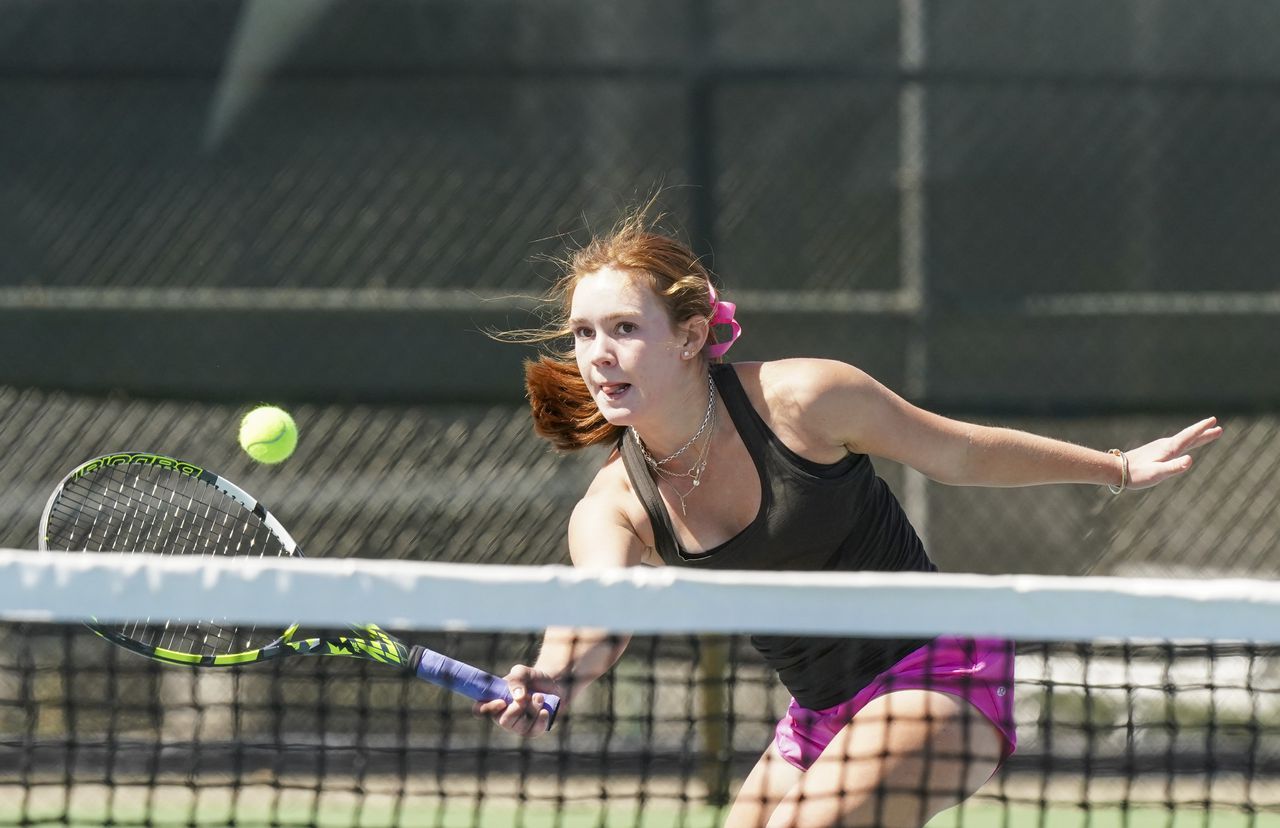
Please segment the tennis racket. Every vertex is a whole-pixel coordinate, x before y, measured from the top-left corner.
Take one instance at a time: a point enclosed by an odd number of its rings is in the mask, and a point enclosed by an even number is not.
[[[57,551],[116,551],[144,554],[244,557],[302,557],[297,544],[273,515],[236,485],[208,470],[182,460],[151,453],[125,452],[101,456],[75,468],[57,485],[43,513],[39,533],[39,549]],[[409,646],[372,624],[350,624],[351,636],[299,638],[297,623],[283,630],[209,620],[145,620],[111,624],[88,621],[87,626],[104,639],[140,655],[170,664],[210,667],[238,666],[300,655],[356,657],[387,665],[478,701],[512,700],[505,680],[421,646]],[[544,693],[549,729],[559,708],[559,697]]]

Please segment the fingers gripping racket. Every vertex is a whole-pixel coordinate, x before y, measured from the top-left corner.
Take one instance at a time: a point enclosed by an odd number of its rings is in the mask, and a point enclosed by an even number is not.
[[[205,556],[302,557],[297,545],[274,516],[236,485],[194,464],[157,454],[125,452],[102,456],[77,467],[56,487],[40,520],[39,549],[57,551],[119,551],[128,553]],[[210,620],[146,620],[112,624],[88,623],[89,629],[111,642],[146,657],[166,663],[207,667],[237,666],[299,655],[356,657],[399,668],[405,672],[478,701],[512,700],[505,680],[421,646],[408,646],[374,625],[351,625],[352,636],[295,639],[297,623],[282,631]],[[548,729],[556,716],[560,699],[545,693]]]

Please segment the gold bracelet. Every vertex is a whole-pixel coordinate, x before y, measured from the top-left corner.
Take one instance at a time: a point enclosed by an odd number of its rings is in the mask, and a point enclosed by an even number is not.
[[[1129,481],[1129,465],[1127,455],[1119,449],[1112,449],[1107,452],[1120,458],[1122,462],[1122,480],[1119,487],[1111,484],[1107,484],[1109,490],[1113,495],[1117,495],[1123,492],[1128,487]]]

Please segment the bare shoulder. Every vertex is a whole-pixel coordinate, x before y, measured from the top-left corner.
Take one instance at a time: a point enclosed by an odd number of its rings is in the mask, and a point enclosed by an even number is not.
[[[632,489],[619,455],[615,452],[596,474],[587,490],[575,506],[570,518],[568,536],[571,555],[575,566],[590,567],[631,566],[644,562],[645,545],[641,538],[642,527],[636,524],[645,515]]]
[[[792,405],[807,406],[821,401],[833,393],[854,392],[870,387],[875,382],[868,374],[854,366],[837,360],[814,358],[790,358],[755,364],[759,385],[766,398],[788,401]]]
[[[834,360],[794,359],[760,364],[757,383],[762,400],[767,400],[786,428],[790,428],[798,441],[820,446],[838,444],[850,451],[880,456],[910,465],[937,480],[954,479],[954,472],[943,461],[968,445],[970,426],[918,408],[856,366]]]
[[[756,407],[767,411],[782,424],[793,424],[799,427],[815,417],[821,418],[830,413],[830,409],[845,410],[860,395],[875,391],[879,384],[869,375],[855,366],[836,360],[813,358],[793,358],[743,365],[739,371],[743,384]]]
[[[847,451],[850,413],[858,410],[857,400],[862,395],[875,390],[877,383],[869,375],[852,365],[835,360],[811,358],[794,358],[766,362],[734,364],[738,375],[753,405],[781,440],[799,454],[819,462],[830,462],[838,459]]]

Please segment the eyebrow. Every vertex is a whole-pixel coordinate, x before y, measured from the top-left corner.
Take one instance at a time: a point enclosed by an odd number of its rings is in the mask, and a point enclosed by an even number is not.
[[[636,317],[642,315],[642,312],[637,310],[632,310],[628,311],[621,311],[608,314],[601,319],[606,323],[618,319],[630,317]],[[587,323],[589,320],[578,317],[573,317],[568,320],[569,326],[574,326]]]

